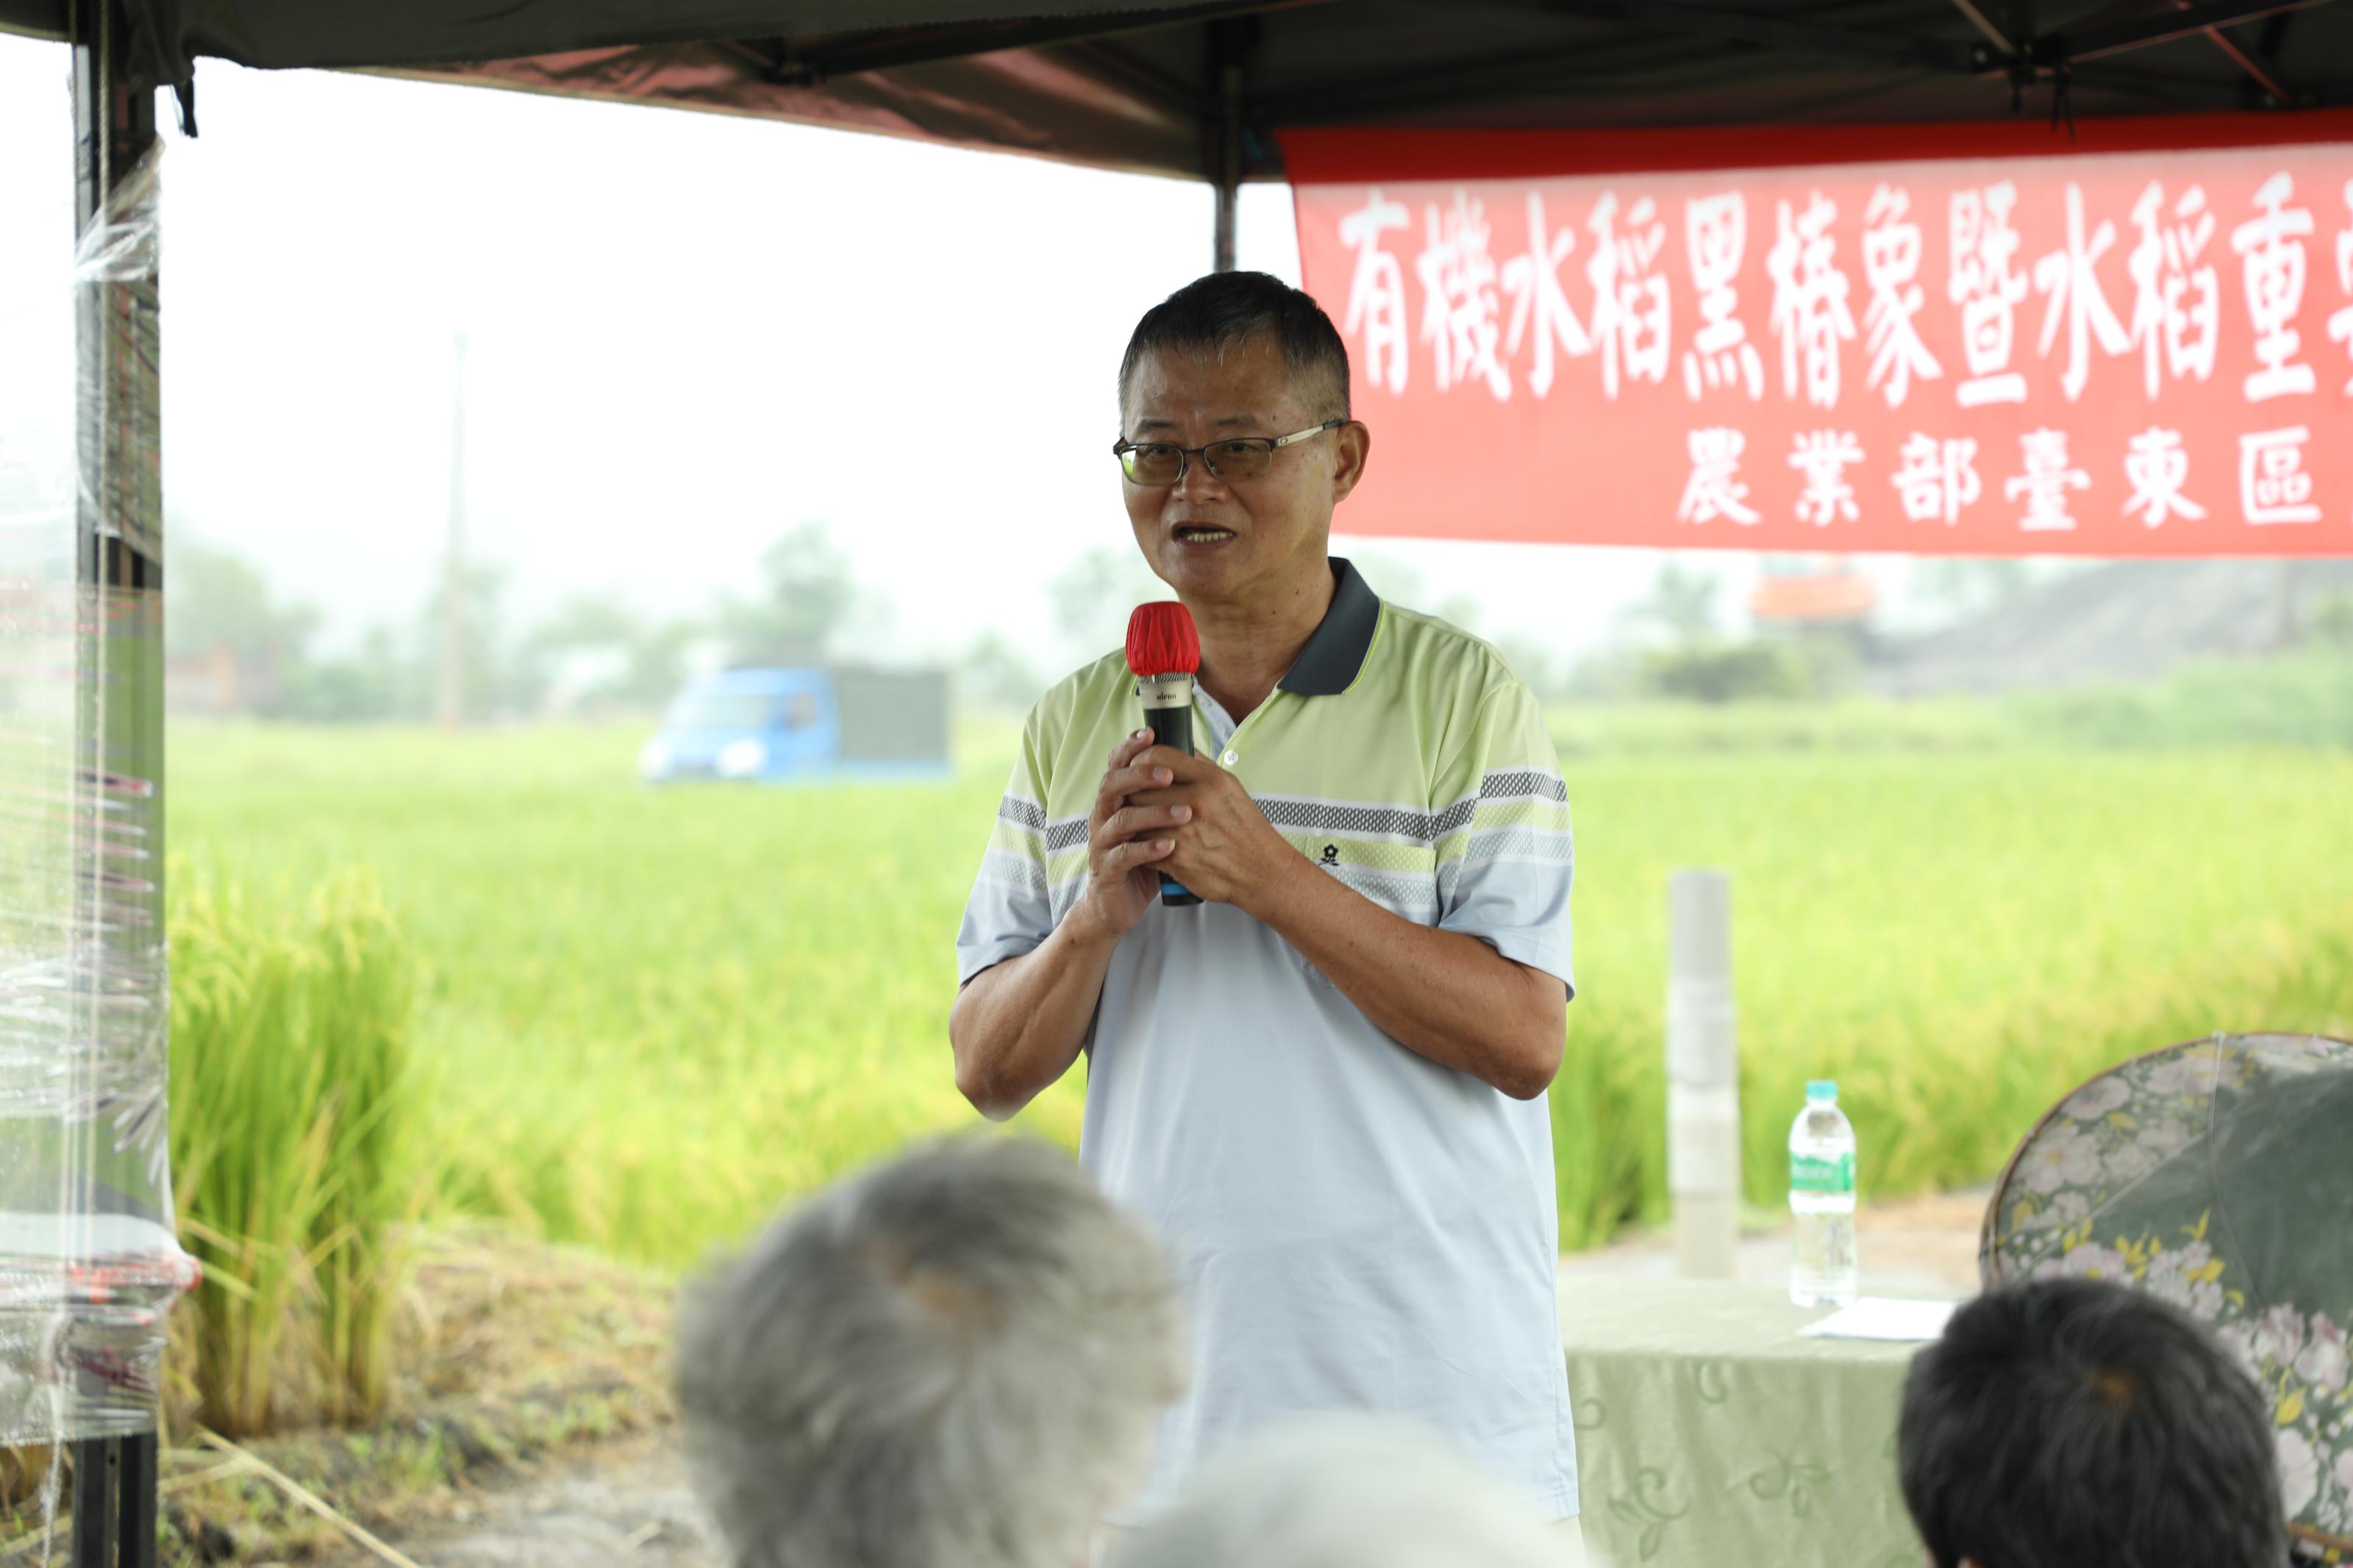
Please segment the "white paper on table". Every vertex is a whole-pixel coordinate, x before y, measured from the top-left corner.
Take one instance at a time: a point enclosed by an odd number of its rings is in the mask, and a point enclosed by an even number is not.
[[[1799,1330],[1799,1337],[1924,1342],[1938,1340],[1960,1303],[1956,1301],[1864,1298]]]

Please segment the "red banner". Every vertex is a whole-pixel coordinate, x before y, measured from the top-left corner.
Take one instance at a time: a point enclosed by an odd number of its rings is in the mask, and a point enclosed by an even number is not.
[[[2353,555],[2353,122],[2237,119],[2224,133],[2289,125],[2338,140],[2158,151],[2182,122],[2112,122],[2077,154],[1858,161],[1951,144],[1957,128],[1713,134],[1719,167],[1706,169],[1692,132],[1557,139],[1551,144],[1594,173],[1534,174],[1526,138],[1422,136],[1384,166],[1335,132],[1290,139],[1304,281],[1341,326],[1353,357],[1355,412],[1375,433],[1370,472],[1340,517],[1349,533],[1782,551],[2137,556]],[[2018,129],[1967,127],[1960,144],[2000,153],[2020,144]],[[1776,153],[1810,154],[1805,166],[1753,166]]]

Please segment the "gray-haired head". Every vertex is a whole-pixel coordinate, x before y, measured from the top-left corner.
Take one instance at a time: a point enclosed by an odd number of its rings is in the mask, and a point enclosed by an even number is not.
[[[677,1377],[696,1479],[741,1568],[1063,1568],[1081,1558],[1092,1525],[1141,1479],[1157,1413],[1186,1384],[1186,1341],[1174,1283],[1165,1255],[1143,1225],[1112,1205],[1066,1154],[1026,1139],[958,1138],[928,1144],[838,1184],[772,1223],[743,1256],[690,1288],[681,1308]]]
[[[1347,418],[1350,415],[1349,363],[1345,342],[1315,299],[1264,272],[1229,272],[1205,276],[1179,289],[1142,316],[1121,362],[1118,384],[1123,415],[1134,372],[1145,353],[1172,353],[1219,359],[1242,343],[1263,337],[1277,345],[1291,372],[1297,393],[1311,419]]]
[[[1562,1552],[1559,1539],[1531,1504],[1421,1429],[1390,1417],[1324,1415],[1273,1426],[1203,1469],[1182,1500],[1111,1557],[1111,1568],[1554,1568]]]

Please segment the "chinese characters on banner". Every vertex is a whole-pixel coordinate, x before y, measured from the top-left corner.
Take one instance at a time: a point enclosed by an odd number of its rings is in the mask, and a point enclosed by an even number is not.
[[[1302,184],[1295,192],[1304,278],[1348,340],[1356,413],[1375,432],[1372,473],[1342,514],[1347,531],[1762,550],[2132,555],[2353,554],[2353,142],[2288,147],[1608,175]]]

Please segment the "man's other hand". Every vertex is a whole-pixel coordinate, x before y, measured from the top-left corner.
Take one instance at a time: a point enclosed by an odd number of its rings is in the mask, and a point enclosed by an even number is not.
[[[1261,900],[1283,875],[1308,864],[1296,849],[1276,831],[1241,782],[1208,756],[1187,754],[1165,746],[1152,746],[1136,756],[1135,766],[1166,772],[1172,780],[1166,787],[1145,786],[1127,796],[1131,807],[1189,808],[1191,820],[1173,828],[1174,848],[1157,866],[1205,900],[1233,905],[1255,915]]]

